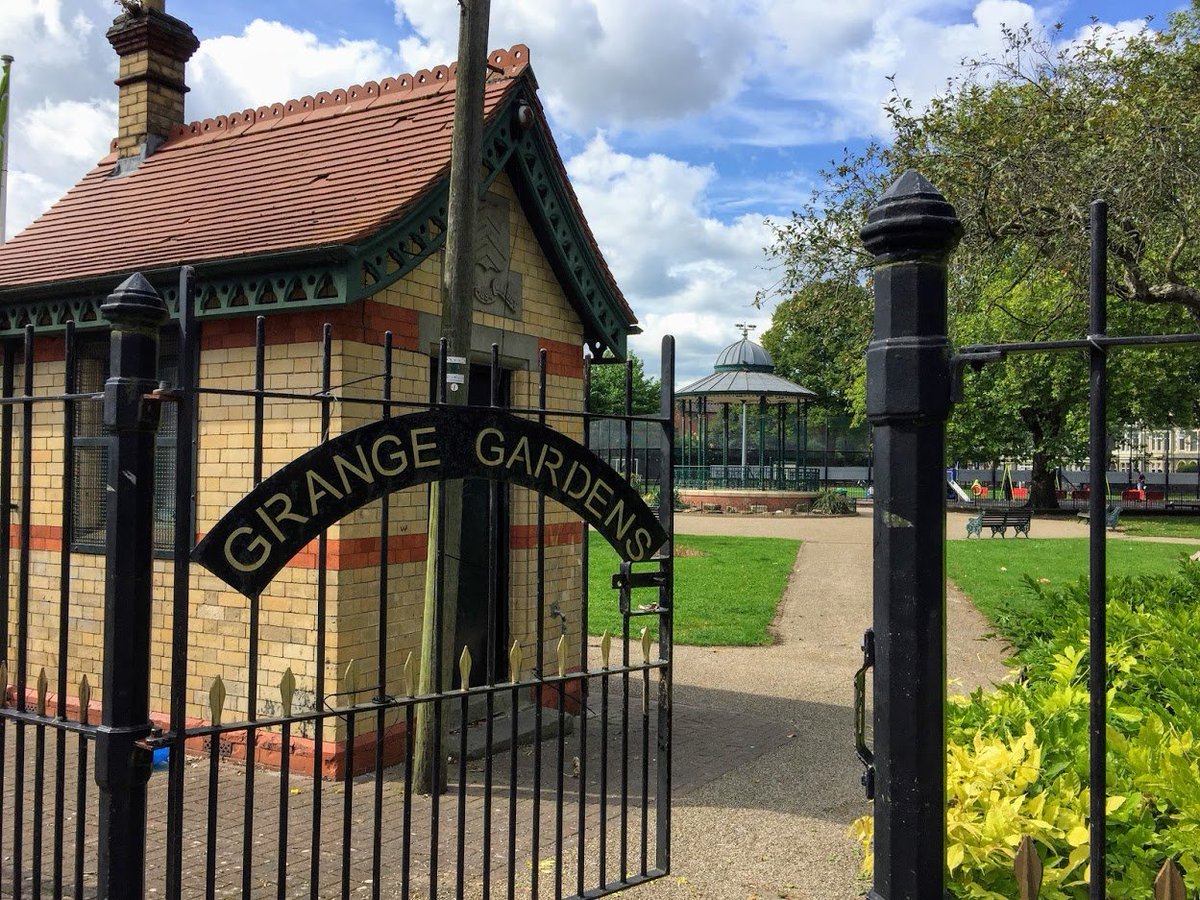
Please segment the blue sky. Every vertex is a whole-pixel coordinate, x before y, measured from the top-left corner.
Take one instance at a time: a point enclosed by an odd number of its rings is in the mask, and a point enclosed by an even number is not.
[[[757,292],[773,283],[769,220],[786,216],[813,189],[819,167],[873,137],[888,137],[881,107],[893,74],[900,91],[923,103],[956,73],[960,59],[999,50],[1002,26],[1064,24],[1063,39],[1074,39],[1093,23],[1132,30],[1148,15],[1158,24],[1183,3],[1160,0],[691,0],[492,0],[491,47],[527,43],[559,147],[598,241],[646,332],[631,343],[656,372],[659,340],[665,331],[677,335],[679,383],[706,375],[719,349],[736,339],[735,321],[768,326],[771,306],[758,310],[749,305]],[[191,24],[203,44],[188,69],[188,118],[196,119],[447,62],[455,56],[457,13],[455,0],[167,0],[167,11]],[[9,198],[9,234],[27,225],[101,157],[115,131],[115,58],[103,35],[117,8],[110,0],[0,0],[0,51],[15,55]]]

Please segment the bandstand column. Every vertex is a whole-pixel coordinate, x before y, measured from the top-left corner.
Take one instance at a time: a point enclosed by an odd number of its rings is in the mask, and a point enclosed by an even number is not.
[[[741,456],[742,478],[744,480],[746,476],[747,458],[747,421],[748,405],[746,400],[742,400],[742,407],[741,438]]]
[[[723,479],[725,488],[729,488],[729,475],[728,471],[729,459],[729,403],[724,401],[722,410],[724,430],[723,455]]]
[[[777,431],[776,480],[776,489],[782,489],[786,483],[786,476],[784,468],[786,441],[785,433],[786,429],[786,415],[784,403],[781,401],[776,405]]]
[[[758,463],[759,472],[760,490],[765,489],[765,472],[766,438],[765,434],[766,428],[766,416],[767,404],[765,396],[761,396],[759,404],[758,417],[759,436],[758,441],[759,458]]]

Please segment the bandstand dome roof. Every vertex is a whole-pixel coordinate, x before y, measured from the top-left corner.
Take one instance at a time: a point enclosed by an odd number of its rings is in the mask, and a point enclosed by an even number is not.
[[[768,352],[761,346],[744,337],[721,351],[715,362],[713,373],[677,391],[676,397],[719,396],[726,400],[791,399],[807,400],[817,397],[814,392],[774,374],[774,363]]]
[[[718,356],[714,365],[714,371],[757,371],[773,373],[774,369],[773,360],[765,349],[747,338],[744,338],[725,348]]]

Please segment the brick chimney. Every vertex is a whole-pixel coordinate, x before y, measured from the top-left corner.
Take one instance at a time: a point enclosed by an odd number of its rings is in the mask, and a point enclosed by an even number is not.
[[[126,11],[115,19],[106,36],[120,58],[119,76],[114,83],[119,86],[118,153],[121,160],[147,157],[163,142],[173,126],[184,123],[184,96],[188,89],[184,81],[184,66],[200,44],[187,23],[165,14],[165,0],[120,0]]]

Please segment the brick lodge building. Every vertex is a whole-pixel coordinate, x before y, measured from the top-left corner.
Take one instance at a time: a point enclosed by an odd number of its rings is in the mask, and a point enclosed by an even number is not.
[[[188,25],[165,13],[164,2],[145,2],[140,12],[119,14],[107,35],[119,58],[119,129],[108,154],[45,214],[0,249],[0,334],[21,394],[24,331],[33,325],[33,379],[37,393],[62,393],[66,383],[63,331],[71,319],[79,331],[75,376],[79,394],[100,391],[108,371],[107,328],[98,307],[135,270],[149,278],[173,313],[160,341],[160,374],[169,383],[177,361],[177,267],[196,267],[199,369],[195,472],[175,472],[170,414],[159,433],[155,512],[162,525],[155,565],[152,709],[166,721],[171,653],[172,520],[175,479],[195,479],[197,539],[251,488],[255,411],[252,399],[211,392],[254,388],[256,316],[265,316],[264,388],[314,397],[311,403],[265,401],[261,451],[266,475],[328,438],[378,418],[378,411],[346,401],[378,396],[385,330],[395,337],[394,399],[428,403],[439,334],[455,66],[443,66],[189,123],[184,118],[184,66],[199,44]],[[504,404],[528,408],[537,405],[539,354],[546,350],[549,408],[581,410],[583,405],[583,351],[623,353],[636,323],[589,230],[542,111],[527,48],[519,45],[489,54],[472,364],[485,363],[499,344]],[[105,463],[99,403],[84,403],[75,417],[71,533],[63,533],[63,415],[61,403],[34,406],[29,518],[28,683],[65,662],[73,686],[84,675],[99,686],[104,590]],[[248,658],[249,600],[196,566],[192,570],[187,711],[192,722],[209,718],[209,687],[219,674],[226,688],[225,721],[270,714],[285,668],[295,673],[297,708],[315,708],[316,552],[310,544],[259,597],[258,658]],[[325,699],[337,692],[349,660],[361,674],[377,671],[381,541],[379,501],[342,518],[327,534]],[[390,495],[386,692],[400,692],[407,653],[418,650],[426,572],[428,487]],[[535,495],[513,485],[503,507],[500,649],[518,641],[530,660],[535,639]],[[566,634],[575,660],[583,631],[579,597],[583,526],[566,508],[546,503],[546,645]],[[464,579],[485,577],[488,535],[468,508],[464,526]],[[322,429],[322,329],[332,324],[328,434]],[[478,632],[480,590],[463,589],[459,632]],[[327,741],[320,766],[330,776],[345,770],[345,741]],[[69,554],[70,621],[58,621],[63,554]],[[19,430],[10,457],[14,499],[22,495]],[[550,417],[550,424],[581,440],[582,420]],[[246,709],[249,678],[256,678],[258,710]],[[57,658],[61,628],[69,629],[68,658]],[[366,733],[355,745],[366,755],[376,736]],[[17,535],[20,513],[12,512],[9,531]],[[487,388],[486,369],[474,381]]]

